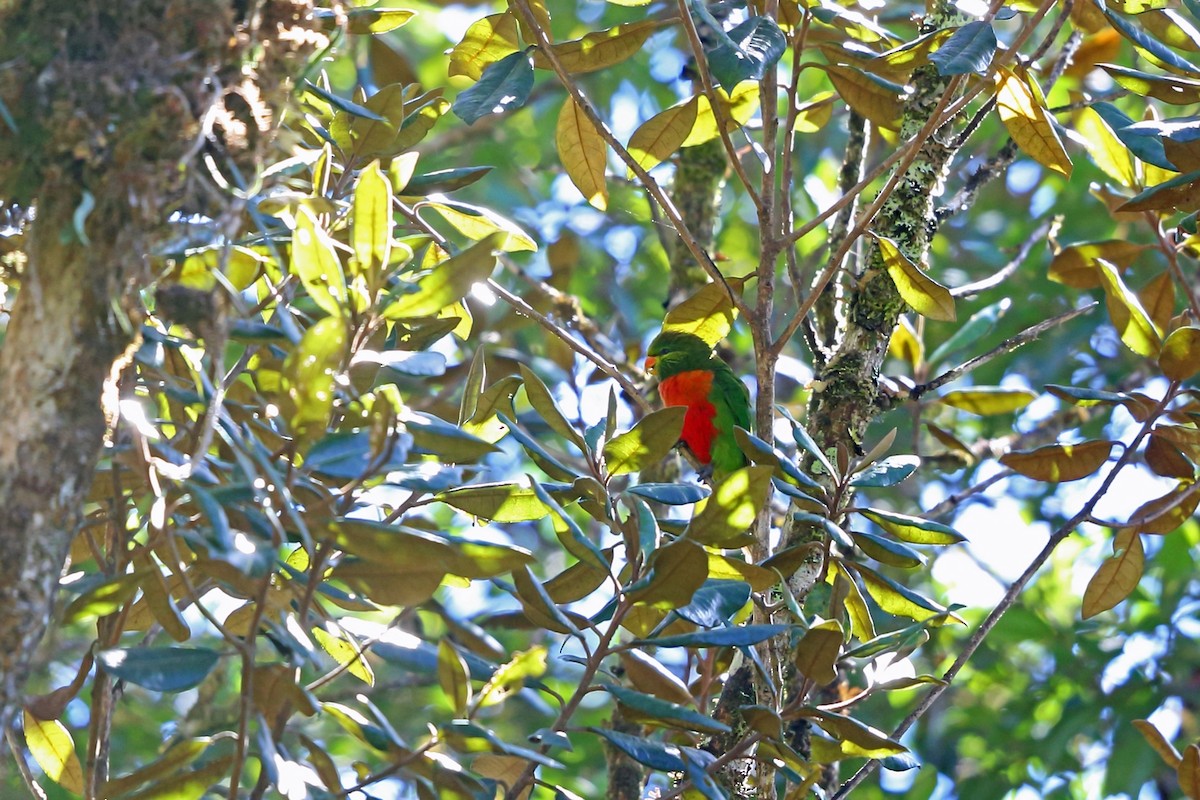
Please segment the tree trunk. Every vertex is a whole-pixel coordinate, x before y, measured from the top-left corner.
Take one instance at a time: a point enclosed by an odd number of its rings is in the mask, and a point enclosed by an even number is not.
[[[49,622],[52,600],[108,428],[101,400],[107,382],[140,329],[139,291],[152,280],[146,256],[163,242],[170,214],[181,208],[218,217],[225,209],[216,192],[186,168],[202,150],[243,175],[253,176],[291,87],[286,79],[322,39],[308,30],[312,0],[264,0],[243,20],[231,0],[24,0],[0,5],[0,101],[11,116],[0,140],[0,199],[34,210],[26,237],[21,286],[0,350],[0,415],[8,427],[0,442],[0,730],[5,729],[20,703],[31,657]]]

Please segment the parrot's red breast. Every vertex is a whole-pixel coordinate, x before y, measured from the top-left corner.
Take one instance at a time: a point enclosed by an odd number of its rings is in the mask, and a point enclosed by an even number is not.
[[[709,398],[714,378],[713,372],[706,370],[691,370],[663,379],[659,386],[660,396],[666,406],[683,406],[687,408],[680,438],[702,464],[710,464],[712,459],[711,450],[717,431],[714,422],[717,410]]]

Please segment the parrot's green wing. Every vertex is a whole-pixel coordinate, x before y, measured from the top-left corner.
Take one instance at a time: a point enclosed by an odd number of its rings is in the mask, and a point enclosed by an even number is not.
[[[709,398],[716,410],[714,422],[717,432],[712,448],[712,462],[714,478],[719,478],[744,466],[747,462],[746,457],[738,446],[734,434],[734,426],[751,430],[751,409],[749,392],[746,386],[724,362],[714,356],[709,363],[715,376]]]

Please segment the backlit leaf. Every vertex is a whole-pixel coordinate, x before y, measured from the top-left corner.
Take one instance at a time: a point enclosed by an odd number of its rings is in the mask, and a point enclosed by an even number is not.
[[[1136,296],[1128,289],[1114,266],[1102,259],[1098,259],[1097,264],[1103,287],[1110,319],[1124,344],[1137,354],[1149,357],[1157,356],[1162,344],[1158,330]]]
[[[40,720],[25,710],[24,717],[24,735],[26,744],[34,760],[46,775],[53,781],[74,794],[82,795],[84,791],[83,771],[75,750],[73,739],[64,724],[58,720]]]
[[[1114,445],[1112,441],[1092,441],[1079,444],[1052,444],[1031,451],[1007,453],[999,459],[1001,463],[1022,475],[1036,480],[1057,483],[1079,480],[1096,473],[1107,460]]]
[[[280,385],[285,393],[284,413],[290,428],[300,435],[315,431],[323,431],[328,423],[333,407],[336,374],[342,369],[348,346],[347,321],[339,316],[330,316],[319,320],[307,330],[296,347],[284,361]]]
[[[440,500],[471,515],[497,522],[516,522],[540,519],[551,511],[538,499],[535,490],[512,483],[492,483],[453,489],[438,496]]]
[[[874,508],[863,508],[858,511],[893,536],[903,541],[915,544],[936,545],[946,545],[955,544],[966,540],[964,536],[946,525],[922,518]]]
[[[855,67],[831,64],[822,66],[838,94],[854,111],[882,128],[896,131],[903,113],[903,88],[889,83]]]
[[[768,466],[752,466],[740,469],[725,477],[715,488],[702,510],[693,517],[684,534],[688,539],[707,545],[725,545],[748,533],[759,510],[764,507],[770,494],[772,468]]]
[[[723,112],[722,117],[727,131],[732,131],[748,122],[759,108],[759,84],[755,82],[743,82],[729,93],[720,87],[716,87],[716,95]],[[688,147],[703,144],[720,136],[717,113],[713,108],[707,95],[700,95],[695,123],[681,146]]]
[[[518,50],[519,42],[516,18],[510,10],[503,13],[490,15],[478,20],[470,25],[459,43],[450,51],[448,73],[450,77],[464,75],[476,81],[480,79],[485,68]]]
[[[596,71],[624,61],[639,51],[647,38],[660,25],[656,20],[646,20],[621,25],[590,33],[579,39],[553,45],[553,50],[566,72],[577,74]],[[539,51],[535,51],[533,64],[540,69],[550,69],[550,61]]]
[[[1114,555],[1104,561],[1090,580],[1084,593],[1081,611],[1083,618],[1087,619],[1112,608],[1131,594],[1136,587],[1142,575],[1144,566],[1144,551],[1140,537],[1134,529],[1128,528],[1119,532],[1113,541]]]
[[[1156,211],[1172,211],[1178,209],[1193,209],[1200,205],[1200,169],[1182,174],[1148,188],[1115,209],[1121,212]],[[1158,141],[1158,137],[1151,137]]]
[[[609,475],[619,475],[644,469],[661,461],[679,441],[687,408],[680,406],[673,406],[650,413],[629,431],[621,434],[605,443],[603,453]]]
[[[1109,240],[1098,242],[1077,243],[1063,248],[1055,254],[1048,268],[1048,277],[1052,280],[1067,286],[1080,289],[1100,288],[1103,284],[1097,261],[1104,258],[1122,272],[1129,267],[1146,246],[1122,240]]]
[[[405,9],[371,7],[369,8],[351,8],[346,11],[348,32],[354,34],[374,34],[386,32],[404,26],[417,12]]]
[[[360,172],[354,195],[354,209],[353,242],[355,257],[351,262],[351,272],[368,275],[368,284],[374,287],[378,282],[378,273],[390,263],[392,232],[392,194],[390,184],[375,161],[371,163]]]
[[[938,398],[941,403],[979,415],[990,415],[1010,413],[1022,409],[1037,398],[1037,393],[1023,389],[1011,389],[994,387],[975,387],[970,389],[950,391]]]
[[[931,278],[901,252],[895,242],[890,239],[872,234],[877,243],[886,268],[902,299],[918,313],[928,318],[941,321],[954,321],[956,317],[954,300],[948,289]]]
[[[713,347],[728,335],[737,312],[730,294],[741,290],[741,281],[729,281],[728,285],[714,282],[705,284],[673,308],[665,315],[662,332],[682,332],[694,335]]]
[[[860,564],[854,564],[850,567],[862,577],[866,591],[884,612],[897,616],[902,616],[921,622],[932,620],[944,614],[946,609],[933,601]]]
[[[429,316],[458,301],[468,294],[475,284],[486,280],[496,267],[495,249],[499,246],[501,234],[491,233],[456,255],[436,266],[431,273],[420,281],[417,291],[400,296],[383,311],[386,319],[393,320]]]
[[[297,209],[296,220],[291,249],[291,271],[298,276],[314,302],[328,314],[338,317],[346,312],[347,288],[341,262],[331,238],[320,226],[310,210],[302,206]]]
[[[1200,501],[1200,491],[1196,490],[1197,484],[1182,482],[1175,488],[1163,495],[1142,504],[1128,520],[1127,525],[1143,533],[1160,534],[1164,535],[1174,531],[1192,517]]]
[[[493,245],[504,252],[534,251],[538,249],[535,241],[516,224],[490,209],[453,201],[445,200],[431,203],[427,206],[438,212],[451,226],[470,239],[480,242],[493,234],[498,234],[501,238]]]
[[[1101,64],[1102,68],[1109,73],[1118,84],[1132,93],[1147,97],[1152,97],[1174,105],[1188,105],[1200,102],[1200,81],[1167,75],[1156,75],[1114,64]]]
[[[605,179],[607,148],[603,138],[575,101],[568,96],[559,115],[556,130],[556,145],[559,157],[569,177],[590,204],[602,211],[607,208],[608,194]]]
[[[648,170],[664,161],[679,150],[695,125],[699,107],[699,98],[694,96],[681,104],[673,106],[652,117],[641,125],[633,134],[628,143],[627,148],[636,163]]]
[[[891,755],[907,752],[907,748],[889,737],[883,732],[847,716],[804,707],[798,712],[799,716],[811,719],[821,728],[832,736],[852,746],[849,750],[843,751],[845,755],[873,758],[880,758]]]
[[[1095,164],[1109,176],[1125,187],[1131,187],[1137,185],[1137,175],[1132,155],[1124,143],[1120,141],[1104,119],[1092,108],[1085,108],[1076,113],[1074,126],[1077,134],[1082,138],[1084,145]]]
[[[1072,164],[1055,129],[1053,120],[1040,97],[1040,92],[1036,93],[1024,79],[1006,67],[997,68],[997,110],[1004,125],[1021,150],[1039,162],[1042,166],[1069,177],[1072,170]]]
[[[465,661],[451,642],[444,638],[438,643],[438,664],[437,668],[439,685],[458,716],[465,716],[471,699],[471,687],[468,669]]]
[[[312,629],[314,637],[323,650],[327,653],[340,665],[345,665],[348,673],[370,686],[374,686],[374,674],[361,645],[350,633],[340,630],[332,634],[319,626]]]
[[[1184,381],[1189,379],[1200,371],[1200,328],[1191,326],[1176,329],[1170,333],[1163,343],[1158,362],[1165,376],[1174,381]]]

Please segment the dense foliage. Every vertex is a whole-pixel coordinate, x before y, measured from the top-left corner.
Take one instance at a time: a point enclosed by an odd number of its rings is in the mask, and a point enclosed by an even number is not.
[[[1199,55],[1198,4],[1154,0],[979,3],[653,2],[569,3],[514,0],[497,6],[332,4],[315,12],[329,44],[298,75],[273,164],[245,176],[214,140],[190,167],[228,212],[170,207],[171,241],[145,254],[152,269],[137,348],[106,389],[112,424],[31,680],[2,793],[119,798],[288,797],[550,798],[723,797],[1200,797],[1200,728],[1193,713],[1200,663],[1197,566],[1200,439]],[[661,406],[641,359],[659,329],[687,331],[719,350],[756,395],[755,429],[735,432],[748,466],[710,478],[678,443],[684,412]],[[22,201],[6,234],[2,325],[31,280],[23,242],[39,202]],[[86,209],[67,233],[86,238]]]

